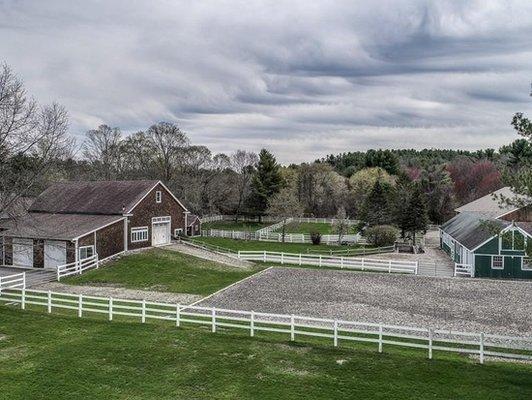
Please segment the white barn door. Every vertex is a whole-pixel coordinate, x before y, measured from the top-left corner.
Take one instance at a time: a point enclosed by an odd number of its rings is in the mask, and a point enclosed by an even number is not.
[[[31,239],[13,238],[13,266],[33,267],[33,240]]]
[[[170,217],[156,217],[152,219],[152,246],[162,245],[170,243],[171,235],[170,231],[171,229],[171,224]]]
[[[44,268],[53,268],[57,266],[66,264],[66,242],[58,241],[54,241],[46,240],[44,243]]]

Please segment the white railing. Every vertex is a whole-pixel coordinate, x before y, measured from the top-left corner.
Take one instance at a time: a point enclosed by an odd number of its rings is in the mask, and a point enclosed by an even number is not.
[[[222,215],[214,215],[212,216],[207,216],[200,218],[200,222],[202,223],[206,223],[211,222],[220,221],[224,220],[224,216]]]
[[[326,218],[298,217],[294,217],[292,222],[305,223],[327,223],[331,224],[336,222],[340,220],[339,219],[333,218]],[[359,221],[355,220],[343,220],[348,222],[346,223],[350,225],[355,225],[359,223]]]
[[[273,242],[283,242],[283,237],[282,233],[276,233],[272,232],[268,233],[264,233],[248,231],[236,231],[230,230],[210,229],[210,230],[201,230],[201,236],[208,237],[218,237],[235,239],[246,240],[268,241]],[[309,234],[289,233],[284,234],[284,242],[289,243],[313,243]],[[354,235],[342,235],[342,243],[365,243],[365,242],[358,233]],[[339,235],[321,235],[321,244],[336,245],[339,243]]]
[[[256,234],[261,235],[265,234],[266,235],[275,231],[282,228],[283,224],[288,224],[292,222],[292,218],[287,218],[283,220],[274,224],[255,231]]]
[[[165,320],[173,323],[177,327],[200,325],[208,326],[213,334],[221,328],[225,331],[229,328],[246,330],[252,338],[261,332],[285,333],[293,341],[307,337],[328,339],[333,346],[338,346],[342,343],[353,342],[373,343],[378,346],[378,351],[382,353],[384,345],[423,349],[431,360],[435,351],[471,354],[479,356],[479,362],[483,364],[485,356],[503,357],[513,359],[532,360],[532,337],[515,337],[481,333],[461,332],[429,328],[403,326],[310,317],[303,316],[234,310],[135,300],[21,289],[10,289],[1,293],[0,300],[10,303],[20,303],[23,310],[30,306],[42,307],[49,313],[58,309],[74,311],[80,317],[103,315],[110,321],[118,317],[125,317],[128,322],[134,318],[143,323],[153,320]]]
[[[473,275],[472,265],[468,264],[455,263],[454,274],[455,278],[457,276],[467,276],[472,277]]]
[[[362,247],[358,247],[348,248],[344,250],[336,250],[317,248],[318,249],[308,248],[307,251],[308,253],[319,254],[324,254],[340,256],[355,256],[377,254],[395,252],[395,246],[386,246],[382,247],[368,247],[370,248]]]
[[[26,274],[27,273],[24,272],[6,276],[0,276],[0,293],[3,291],[1,290],[18,288],[24,289],[26,286]]]
[[[238,251],[238,258],[251,261],[258,261],[297,265],[309,265],[321,267],[328,267],[366,271],[394,272],[416,274],[418,273],[418,261],[403,261],[344,257],[324,255],[302,254],[280,252],[258,251]]]
[[[77,274],[81,274],[86,270],[99,267],[99,263],[98,254],[96,254],[91,257],[83,259],[78,261],[56,267],[57,281],[60,281],[61,278],[64,277]]]

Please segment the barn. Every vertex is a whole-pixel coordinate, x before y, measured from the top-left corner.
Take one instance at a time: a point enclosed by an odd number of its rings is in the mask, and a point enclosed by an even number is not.
[[[6,229],[0,233],[3,237],[3,264],[23,267],[50,268],[85,259],[97,254],[101,260],[129,250],[152,246],[160,246],[170,243],[172,236],[186,234],[190,225],[188,221],[189,211],[161,181],[147,180],[135,181],[97,181],[63,182],[53,184],[39,196],[35,200],[25,215],[10,222]]]
[[[503,188],[495,192],[482,197],[457,209],[457,215],[440,227],[440,246],[451,258],[455,264],[455,275],[460,276],[499,278],[532,279],[532,209],[527,198],[521,197],[520,205],[501,204],[500,197],[515,198],[515,194],[508,188]]]

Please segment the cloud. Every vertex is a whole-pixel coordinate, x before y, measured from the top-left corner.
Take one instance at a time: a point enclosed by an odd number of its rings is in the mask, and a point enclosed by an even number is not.
[[[85,131],[105,122],[130,133],[162,120],[179,122],[195,144],[203,144],[218,152],[231,152],[238,148],[255,150],[267,145],[284,163],[306,161],[331,153],[379,147],[440,147],[473,149],[499,146],[515,138],[508,121],[514,112],[530,109],[529,85],[532,74],[532,3],[526,0],[474,0],[469,2],[416,0],[346,1],[200,1],[58,1],[0,0],[0,59],[10,64],[25,81],[28,90],[43,102],[58,101],[69,109],[72,134],[81,141]]]

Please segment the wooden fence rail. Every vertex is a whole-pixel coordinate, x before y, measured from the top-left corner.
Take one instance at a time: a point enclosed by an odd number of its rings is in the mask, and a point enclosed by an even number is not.
[[[145,323],[151,320],[163,320],[170,321],[178,327],[187,324],[207,326],[213,332],[217,332],[220,327],[246,330],[252,338],[261,332],[273,332],[285,334],[293,341],[297,338],[316,337],[330,339],[333,346],[338,346],[343,342],[363,342],[376,344],[379,352],[383,351],[384,345],[425,349],[429,358],[433,358],[434,351],[464,353],[478,355],[480,363],[484,362],[484,356],[492,356],[519,359],[532,360],[532,337],[514,337],[480,333],[460,332],[417,327],[399,326],[375,323],[338,320],[292,315],[221,309],[217,308],[154,302],[143,300],[135,300],[21,289],[8,289],[1,293],[0,300],[9,303],[20,303],[22,309],[32,306],[41,307],[49,313],[58,310],[72,310],[79,317],[102,315],[110,321],[119,316]]]
[[[250,240],[276,242],[283,242],[283,237],[282,233],[268,232],[238,231],[230,230],[210,229],[210,230],[201,230],[201,236],[208,237],[218,237],[243,240]],[[288,233],[284,235],[284,243],[313,243],[309,234]],[[365,243],[365,240],[358,234],[353,235],[342,235],[342,243],[350,243],[354,244],[359,243]],[[339,235],[321,235],[321,244],[335,245],[339,244]]]
[[[16,288],[24,289],[26,286],[26,274],[27,273],[23,272],[6,276],[0,276],[0,294],[2,290]]]
[[[63,265],[57,266],[56,269],[57,281],[60,281],[61,278],[64,277],[77,274],[81,274],[86,270],[99,267],[99,261],[98,254],[96,254],[91,257],[87,258]]]

